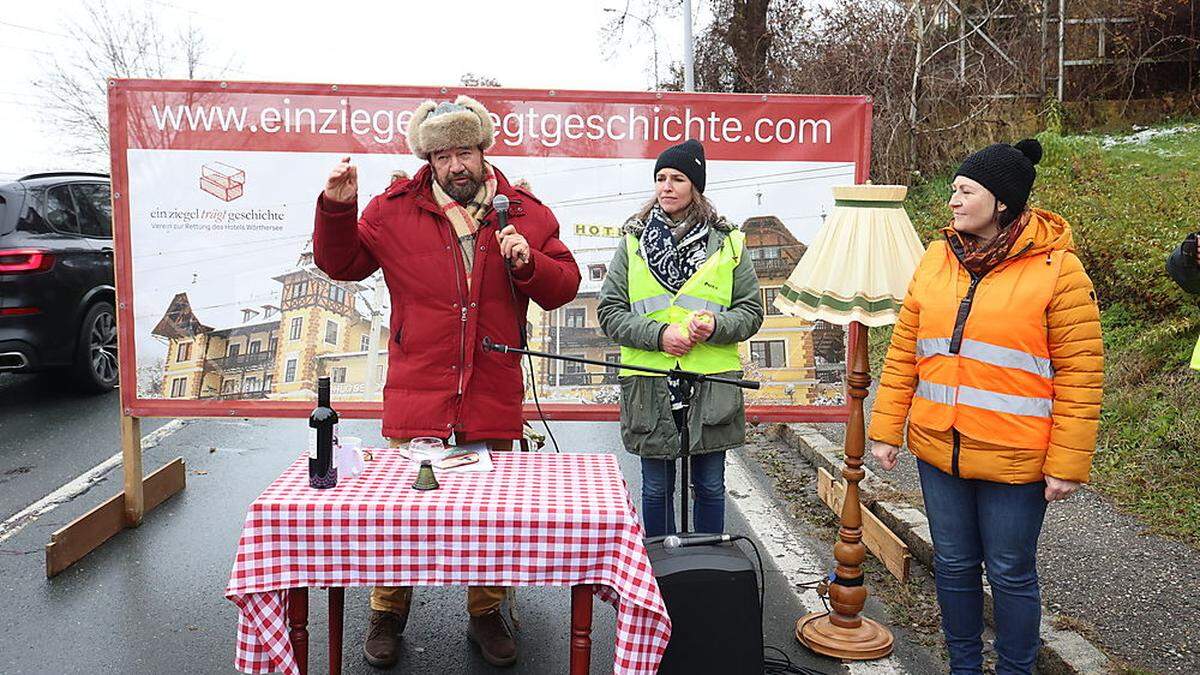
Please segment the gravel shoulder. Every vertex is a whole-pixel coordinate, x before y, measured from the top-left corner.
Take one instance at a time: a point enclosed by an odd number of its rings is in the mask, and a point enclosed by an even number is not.
[[[1200,673],[1200,624],[1193,619],[1200,615],[1200,577],[1192,572],[1200,567],[1200,552],[1189,545],[1151,533],[1145,522],[1122,512],[1101,493],[1086,486],[1078,494],[1049,507],[1039,543],[1039,572],[1044,605],[1069,625],[1061,627],[1078,630],[1129,672]],[[905,451],[896,470],[884,472],[868,453],[866,465],[893,488],[899,496],[923,510],[915,458]],[[814,428],[836,445],[844,442],[844,426],[837,424],[813,424]]]

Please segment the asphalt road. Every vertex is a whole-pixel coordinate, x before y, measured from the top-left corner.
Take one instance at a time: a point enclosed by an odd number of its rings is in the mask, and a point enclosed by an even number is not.
[[[50,374],[24,375],[0,373],[0,522],[119,451],[119,392],[115,390],[103,395],[86,395],[75,392],[69,384]],[[143,435],[149,433],[169,420],[147,419],[142,424]]]
[[[31,673],[231,673],[237,611],[223,596],[247,505],[297,456],[307,429],[297,420],[191,420],[145,452],[144,467],[147,474],[178,455],[187,461],[188,488],[151,513],[139,529],[125,531],[52,581],[45,578],[43,548],[52,532],[119,491],[121,480],[119,466],[91,489],[14,531],[0,532],[0,588],[5,608],[0,614],[0,672],[12,675]],[[118,451],[117,393],[93,398],[77,397],[38,377],[0,375],[0,522]],[[462,588],[420,588],[396,673],[499,673],[484,663],[465,640],[465,598]],[[510,673],[559,673],[567,671],[569,590],[562,588],[523,588],[518,591],[520,662]],[[847,672],[844,665],[808,654],[792,637],[794,622],[805,610],[768,559],[765,643],[783,648],[795,662],[829,673]],[[636,503],[640,483],[636,459],[621,450],[616,424],[554,424],[563,450],[617,453]],[[366,617],[366,588],[347,591],[345,673],[372,673],[359,654]],[[593,673],[611,673],[615,616],[609,605],[597,602],[594,611]],[[313,592],[311,664],[326,663],[324,599]],[[377,421],[354,421],[343,431],[382,445]],[[729,532],[753,534],[731,499],[727,524]],[[144,420],[143,434],[166,421]]]

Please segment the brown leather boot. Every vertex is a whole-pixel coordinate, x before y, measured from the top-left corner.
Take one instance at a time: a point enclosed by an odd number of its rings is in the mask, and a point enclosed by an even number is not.
[[[480,650],[482,656],[491,665],[501,667],[512,666],[517,660],[517,649],[515,641],[498,608],[479,616],[470,616],[468,637]]]
[[[363,649],[365,659],[372,666],[379,668],[392,668],[398,661],[399,637],[404,630],[408,619],[408,611],[399,614],[388,611],[382,611],[371,609],[367,633]]]

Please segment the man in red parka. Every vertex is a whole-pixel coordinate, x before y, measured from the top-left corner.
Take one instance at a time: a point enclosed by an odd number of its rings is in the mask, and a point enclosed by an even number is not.
[[[334,280],[361,280],[381,268],[391,297],[389,356],[381,432],[396,444],[421,436],[455,437],[457,442],[485,441],[495,450],[509,450],[522,433],[523,378],[519,355],[485,351],[480,344],[485,337],[502,344],[520,344],[529,299],[550,311],[574,299],[580,282],[578,266],[559,236],[559,226],[551,211],[528,192],[515,187],[483,157],[494,141],[494,124],[487,110],[473,99],[460,95],[454,103],[427,101],[417,108],[409,125],[408,144],[415,155],[428,162],[408,181],[396,181],[357,215],[357,171],[347,158],[334,168],[317,203],[313,246],[316,265]],[[396,664],[398,641],[408,619],[412,588],[374,588],[364,650],[367,661],[379,668]],[[469,634],[487,661],[500,667],[516,661],[516,644],[499,611],[505,588],[473,587],[468,590]],[[501,230],[491,203],[496,194],[509,198],[508,226]]]

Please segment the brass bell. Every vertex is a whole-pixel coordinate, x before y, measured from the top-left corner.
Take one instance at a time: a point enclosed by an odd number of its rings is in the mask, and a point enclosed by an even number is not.
[[[416,479],[412,486],[413,489],[425,491],[426,490],[433,490],[438,488],[439,484],[435,476],[431,462],[428,460],[423,460],[420,465],[419,471]]]

